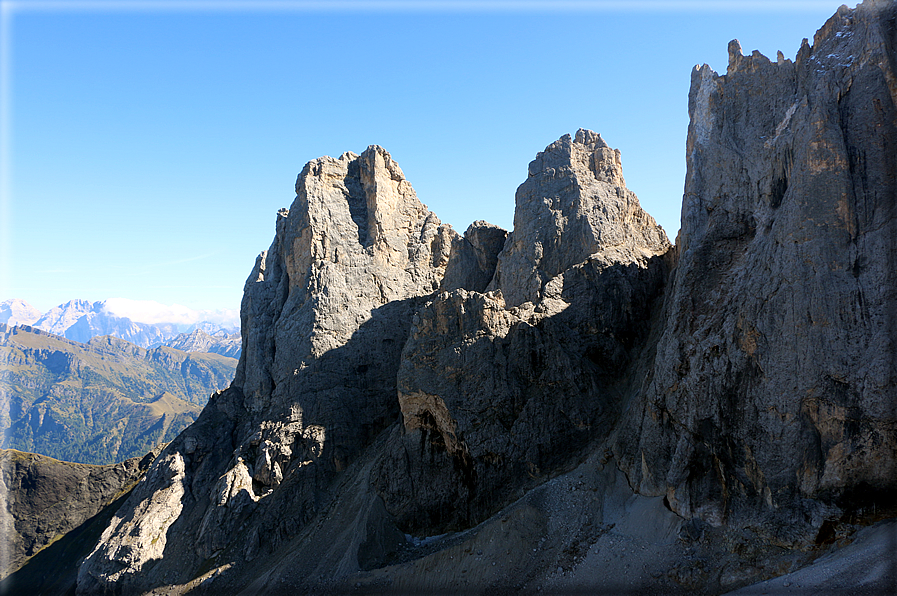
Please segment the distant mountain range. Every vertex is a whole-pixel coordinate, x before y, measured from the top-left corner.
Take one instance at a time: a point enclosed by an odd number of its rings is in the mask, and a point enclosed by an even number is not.
[[[11,299],[0,302],[0,322],[9,326],[26,325],[78,342],[87,342],[95,337],[107,335],[119,338],[144,348],[152,348],[162,345],[169,345],[185,351],[198,351],[222,354],[229,357],[239,358],[241,347],[238,319],[235,314],[231,316],[216,316],[217,321],[200,320],[186,324],[184,314],[189,309],[181,309],[169,316],[174,320],[166,321],[163,314],[153,313],[153,322],[141,322],[123,313],[135,310],[134,305],[156,304],[122,300],[92,301],[76,299],[57,306],[43,313],[22,299]],[[209,313],[189,311],[193,319]]]
[[[223,331],[218,331],[211,334],[198,328],[188,333],[182,333],[165,342],[167,346],[187,352],[203,352],[214,353],[229,357],[238,359],[241,352],[241,338],[239,334],[228,334]]]
[[[196,419],[211,394],[228,386],[233,378],[237,363],[236,359],[212,353],[189,353],[165,346],[146,349],[112,336],[94,337],[84,344],[25,325],[13,327],[0,323],[0,447],[38,453],[72,462],[107,464],[144,454],[157,445],[169,441]],[[209,335],[196,329],[195,334]]]

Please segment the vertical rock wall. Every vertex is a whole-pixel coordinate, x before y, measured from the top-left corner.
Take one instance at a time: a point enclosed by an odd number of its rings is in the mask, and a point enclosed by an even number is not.
[[[243,336],[242,356],[232,388],[215,396],[198,421],[168,447],[119,514],[81,570],[79,589],[86,592],[108,589],[129,592],[193,579],[200,571],[258,555],[260,546],[270,551],[299,531],[327,499],[326,492],[333,475],[346,468],[375,436],[399,416],[395,378],[416,301],[438,288],[448,262],[450,247],[460,237],[420,203],[398,165],[384,149],[372,146],[359,156],[348,153],[337,159],[326,157],[309,162],[298,177],[294,205],[278,214],[276,235],[270,249],[260,255],[246,284],[241,312]]]
[[[765,529],[787,544],[811,536],[824,519],[838,518],[860,494],[897,489],[897,433],[895,360],[897,336],[897,103],[895,3],[869,1],[852,11],[843,6],[816,35],[812,47],[805,41],[795,60],[771,61],[756,52],[744,57],[737,41],[731,42],[728,71],[721,77],[705,65],[694,70],[689,101],[688,165],[680,239],[680,259],[667,299],[667,319],[653,370],[615,448],[632,484],[643,494],[665,495],[672,509],[687,517],[698,516],[715,525],[766,520]]]
[[[538,155],[530,165],[527,179],[518,189],[514,231],[498,255],[495,275],[486,293],[464,289],[439,293],[416,312],[398,373],[398,392],[405,432],[390,449],[378,482],[379,493],[402,528],[411,532],[431,532],[470,526],[578,459],[586,447],[607,439],[620,413],[630,379],[629,372],[648,335],[656,298],[661,294],[667,270],[665,256],[671,247],[662,229],[641,208],[635,195],[624,186],[619,151],[611,150],[596,133],[580,129],[574,138],[567,134]]]

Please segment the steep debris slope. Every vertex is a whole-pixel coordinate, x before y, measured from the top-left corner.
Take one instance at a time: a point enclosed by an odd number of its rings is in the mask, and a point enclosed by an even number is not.
[[[243,350],[233,387],[212,399],[197,422],[165,449],[148,476],[114,520],[94,554],[82,566],[78,589],[87,590],[112,586],[125,592],[193,579],[201,570],[253,558],[261,543],[269,553],[294,534],[328,501],[326,491],[334,474],[344,469],[375,436],[399,417],[395,374],[417,300],[439,288],[456,234],[419,202],[399,167],[382,148],[370,147],[360,156],[348,153],[337,159],[326,157],[308,163],[299,176],[292,208],[279,212],[276,236],[270,249],[259,257],[246,285],[241,312]]]
[[[897,140],[897,2],[866,2],[853,11],[843,7],[818,31],[812,47],[805,42],[793,62],[780,56],[775,64],[758,53],[743,57],[738,41],[731,42],[728,72],[720,77],[706,65],[693,71],[689,105],[688,164],[678,267],[667,298],[667,321],[652,373],[614,448],[633,486],[644,495],[664,495],[675,512],[716,525],[754,526],[780,544],[804,544],[844,515],[892,499],[897,485]]]

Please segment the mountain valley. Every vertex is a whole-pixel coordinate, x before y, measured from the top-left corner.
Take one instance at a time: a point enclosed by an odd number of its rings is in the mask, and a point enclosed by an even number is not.
[[[3,447],[39,453],[67,461],[97,464],[112,464],[143,455],[159,444],[168,442],[195,419],[211,394],[227,387],[233,377],[237,361],[219,354],[189,353],[166,347],[147,350],[120,339],[108,336],[93,337],[88,343],[75,342],[28,326],[9,327],[0,323],[0,382],[3,386],[0,428],[3,432]]]

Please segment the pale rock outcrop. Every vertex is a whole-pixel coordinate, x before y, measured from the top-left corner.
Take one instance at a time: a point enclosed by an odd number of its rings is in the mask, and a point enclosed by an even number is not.
[[[160,560],[165,552],[169,527],[177,518],[180,513],[185,489],[185,467],[183,458],[180,453],[175,452],[162,455],[154,461],[146,475],[136,487],[130,500],[140,502],[132,512],[125,507],[115,515],[93,552],[89,555],[89,559],[103,558],[107,563],[107,572],[102,576],[103,581],[128,583],[127,578],[143,571],[144,567]],[[88,582],[87,576],[91,573],[90,566],[82,566],[79,571],[78,584],[82,585]]]
[[[126,317],[122,317],[111,314],[103,301],[90,302],[85,300],[76,299],[57,306],[45,313],[33,323],[34,327],[76,341],[84,343],[97,336],[108,335],[117,337],[143,347],[157,346],[177,334],[177,326],[172,323],[164,323],[152,324],[136,322]]]
[[[680,258],[667,299],[666,321],[653,369],[624,423],[615,450],[633,486],[644,495],[664,495],[675,512],[716,525],[752,526],[779,544],[806,544],[826,522],[836,524],[897,489],[897,317],[897,176],[897,3],[867,2],[852,10],[842,6],[817,34],[811,47],[805,40],[795,61],[743,55],[737,41],[731,43],[728,71],[721,77],[705,65],[694,69],[689,104],[688,165],[679,248]]]
[[[327,500],[327,489],[335,473],[345,469],[373,438],[400,415],[395,386],[400,355],[417,302],[440,287],[453,241],[461,238],[420,203],[398,165],[383,148],[372,146],[360,155],[347,153],[336,159],[325,157],[309,162],[298,177],[293,206],[278,213],[275,238],[269,250],[260,255],[246,283],[242,309],[242,356],[231,389],[214,396],[198,421],[167,448],[154,477],[122,508],[121,518],[140,520],[171,476],[190,486],[170,523],[164,556],[148,571],[139,564],[156,557],[156,549],[122,568],[119,556],[104,546],[84,562],[80,591],[136,591],[164,583],[192,580],[200,567],[213,559],[220,566],[273,550],[301,528]],[[111,527],[104,541],[112,545],[126,540],[128,527]],[[240,540],[245,532],[257,537],[248,552]]]
[[[661,227],[641,208],[635,195],[625,187],[619,150],[611,149],[596,132],[580,129],[573,138],[568,134],[550,145],[529,164],[529,178],[517,189],[514,229],[500,255],[496,275],[489,289],[500,288],[507,306],[517,306],[527,301],[535,302],[542,297],[545,284],[566,269],[591,257],[602,265],[645,261],[668,251],[669,242]]]
[[[102,307],[102,302],[96,302],[92,303],[86,300],[80,299],[76,299],[57,306],[44,313],[33,325],[36,327],[57,335],[64,336],[67,329],[76,323],[80,318],[89,313],[94,312],[99,312]]]
[[[574,140],[568,135],[548,147],[530,164],[529,177],[518,190],[515,231],[498,258],[499,270],[486,294],[462,289],[439,293],[416,312],[398,373],[398,394],[406,432],[376,479],[387,508],[408,532],[464,527],[482,519],[520,492],[545,480],[546,475],[575,461],[590,442],[608,436],[619,414],[629,369],[647,336],[656,298],[661,295],[668,264],[662,256],[671,248],[662,229],[642,210],[635,195],[623,187],[619,153],[607,147],[596,133],[580,129]],[[540,242],[542,259],[534,256]]]

